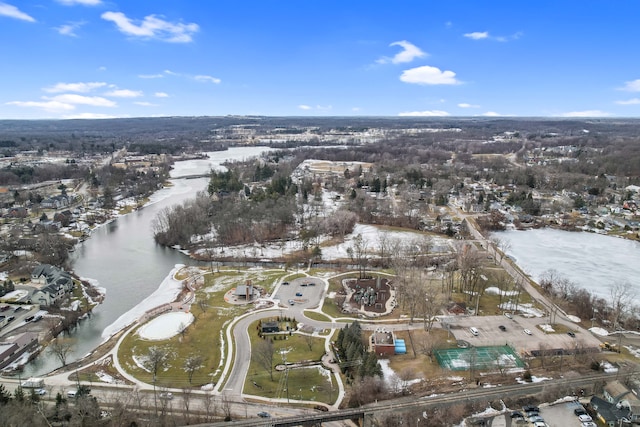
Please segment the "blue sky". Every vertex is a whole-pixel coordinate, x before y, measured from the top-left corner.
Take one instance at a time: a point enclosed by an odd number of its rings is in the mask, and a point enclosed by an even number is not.
[[[396,116],[400,115],[461,116],[640,117],[640,24],[640,1],[546,1],[307,0],[0,0],[0,119],[78,118],[223,115],[322,116]]]

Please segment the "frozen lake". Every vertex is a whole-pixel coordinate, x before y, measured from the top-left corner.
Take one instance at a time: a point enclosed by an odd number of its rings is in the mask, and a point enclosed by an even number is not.
[[[603,298],[609,298],[610,294],[609,289],[612,284],[627,282],[636,288],[636,302],[640,302],[640,243],[620,238],[584,232],[570,232],[547,228],[524,231],[509,231],[494,233],[495,236],[510,243],[507,254],[515,258],[519,266],[537,281],[544,272],[553,269],[569,280]]]

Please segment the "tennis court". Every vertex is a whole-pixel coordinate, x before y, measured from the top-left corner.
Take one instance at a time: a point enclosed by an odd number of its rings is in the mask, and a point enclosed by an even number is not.
[[[441,367],[447,369],[456,371],[463,370],[468,370],[472,364],[474,369],[479,370],[506,369],[520,367],[524,367],[524,364],[511,347],[507,346],[485,346],[483,347],[455,348],[434,350],[434,353]]]

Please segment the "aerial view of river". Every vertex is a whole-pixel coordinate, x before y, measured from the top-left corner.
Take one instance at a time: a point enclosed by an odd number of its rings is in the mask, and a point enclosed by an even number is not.
[[[164,188],[153,194],[148,205],[141,209],[117,219],[94,230],[90,238],[77,246],[73,256],[73,270],[81,277],[90,279],[106,290],[106,297],[103,303],[95,309],[90,319],[82,321],[72,335],[77,343],[67,362],[73,362],[95,349],[104,339],[102,331],[156,290],[165,277],[176,264],[189,264],[190,259],[177,250],[163,247],[155,243],[151,224],[159,211],[166,207],[181,203],[207,187],[208,178],[178,179],[183,176],[206,174],[212,169],[220,170],[224,162],[258,156],[270,148],[264,147],[235,147],[224,151],[207,153],[210,158],[176,162],[171,172],[171,186]],[[52,370],[59,366],[59,361],[45,352],[25,367],[24,375],[38,375]]]
[[[636,303],[640,303],[640,247],[640,243],[626,239],[585,232],[571,232],[548,228],[523,231],[514,230],[496,233],[495,236],[510,243],[506,253],[515,258],[518,265],[537,281],[544,272],[553,269],[566,278],[595,295],[606,299],[610,297],[610,286],[617,283],[630,283],[635,289]]]

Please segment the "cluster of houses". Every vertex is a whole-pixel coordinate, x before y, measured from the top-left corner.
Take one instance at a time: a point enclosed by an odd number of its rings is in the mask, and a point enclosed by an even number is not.
[[[591,410],[603,424],[612,427],[640,423],[640,400],[638,396],[640,392],[640,382],[631,378],[628,385],[617,380],[607,384],[604,388],[602,397],[594,396],[590,399],[589,406]]]

